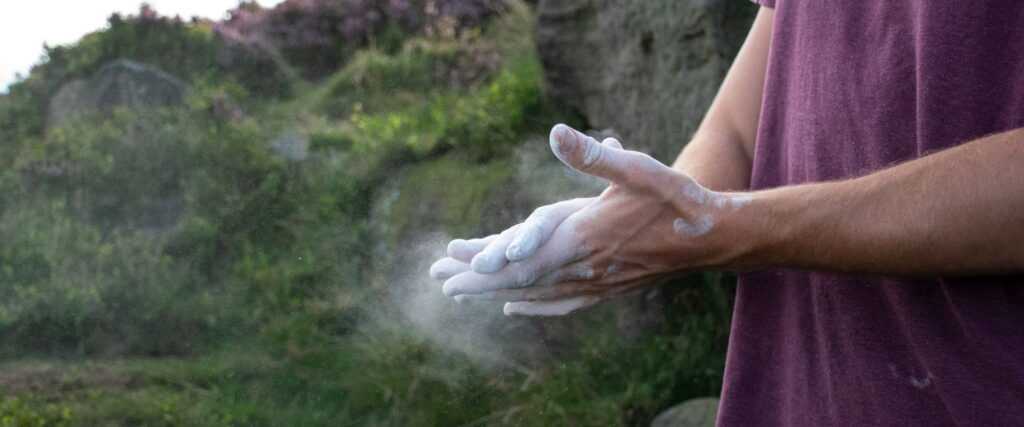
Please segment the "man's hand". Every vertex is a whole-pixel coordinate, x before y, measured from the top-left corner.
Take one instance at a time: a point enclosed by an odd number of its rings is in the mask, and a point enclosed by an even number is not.
[[[450,242],[447,248],[448,257],[439,260],[431,268],[431,277],[440,280],[445,280],[456,274],[472,269],[476,273],[487,274],[498,271],[508,263],[523,260],[533,255],[536,251],[551,235],[557,226],[570,216],[596,201],[598,197],[572,199],[537,208],[525,221],[510,228],[497,235],[492,235],[485,238],[468,240],[456,239]],[[601,144],[616,149],[622,149],[621,143],[616,138],[606,138]]]
[[[731,257],[733,252],[726,242],[729,233],[718,226],[720,220],[743,207],[750,199],[744,195],[715,193],[705,189],[688,177],[641,153],[622,150],[614,143],[603,144],[564,125],[554,127],[551,136],[552,151],[566,164],[582,172],[610,180],[613,185],[596,200],[584,199],[557,204],[537,212],[521,225],[484,239],[453,242],[449,247],[449,257],[432,266],[432,275],[445,280],[444,293],[462,299],[507,301],[505,314],[561,315],[644,286],[651,285],[691,269],[718,265]]]

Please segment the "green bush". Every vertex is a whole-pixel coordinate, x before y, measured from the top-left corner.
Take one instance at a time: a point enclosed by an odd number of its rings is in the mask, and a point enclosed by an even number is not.
[[[62,79],[88,77],[103,65],[116,59],[128,59],[153,65],[173,75],[190,80],[207,77],[218,69],[217,56],[220,44],[208,27],[185,22],[175,18],[161,17],[144,5],[139,14],[127,17],[115,13],[108,18],[108,28],[87,35],[73,45],[46,47],[47,62],[39,71]]]
[[[258,95],[273,99],[288,95],[292,84],[289,72],[270,55],[257,52],[235,58],[241,54],[227,48],[224,41],[213,32],[210,23],[198,21],[187,22],[180,19],[161,16],[144,4],[138,14],[125,17],[115,13],[108,18],[108,28],[87,35],[76,43],[66,46],[46,47],[47,61],[32,72],[54,80],[88,77],[105,64],[116,59],[128,59],[148,64],[191,82],[209,81],[222,82],[233,79]],[[226,56],[232,56],[234,61],[223,61]]]
[[[47,426],[62,427],[67,426],[71,418],[70,410],[66,408],[58,409],[51,405],[42,410],[38,409],[42,405],[36,402],[26,402],[17,397],[7,399],[0,398],[0,427],[43,427]]]
[[[44,60],[33,67],[28,77],[11,85],[8,94],[0,95],[0,168],[9,166],[24,144],[33,138],[41,137],[46,129],[47,109],[51,98],[67,81],[90,77],[105,64],[118,59],[128,59],[152,65],[194,84],[228,85],[236,83],[262,98],[273,100],[287,97],[292,93],[294,76],[284,65],[267,55],[242,55],[228,48],[222,40],[214,34],[207,22],[184,22],[177,18],[162,17],[144,5],[138,14],[126,17],[116,14],[108,18],[108,28],[87,35],[77,42],[67,45],[45,47]],[[222,56],[234,52],[238,58],[230,63],[221,61]]]
[[[5,214],[0,222],[0,237],[6,244],[0,252],[0,265],[3,269],[4,283],[0,305],[0,330],[5,331],[0,350],[3,355],[30,354],[132,354],[161,355],[190,353],[192,346],[200,344],[206,327],[220,317],[219,310],[203,280],[162,253],[159,239],[145,232],[130,233],[118,232],[105,236],[96,228],[72,219],[63,203],[55,202],[13,210]]]
[[[364,112],[372,113],[394,109],[404,103],[417,103],[429,98],[430,94],[452,89],[458,84],[453,75],[459,66],[471,52],[456,40],[413,40],[406,43],[404,49],[391,54],[378,50],[359,51],[348,64],[326,82],[322,109],[339,118],[351,113],[353,105],[358,104]]]
[[[490,82],[463,93],[450,91],[435,93],[426,103],[384,112],[373,113],[363,112],[358,104],[345,126],[350,139],[346,141],[350,148],[345,154],[350,161],[351,178],[373,182],[395,167],[445,151],[458,150],[467,154],[470,159],[484,161],[508,154],[525,139],[526,135],[546,132],[553,122],[564,121],[577,125],[582,122],[577,116],[547,99],[542,88],[543,81],[539,63],[534,60],[511,63]]]
[[[108,120],[85,117],[51,130],[45,138],[28,149],[19,166],[30,187],[67,200],[75,214],[107,229],[118,227],[162,227],[182,203],[182,181],[191,160],[188,150],[193,133],[179,125],[184,119],[174,116],[181,113],[172,111],[139,113],[121,110]]]

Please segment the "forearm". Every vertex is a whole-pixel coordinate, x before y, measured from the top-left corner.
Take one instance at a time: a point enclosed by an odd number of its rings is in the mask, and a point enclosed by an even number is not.
[[[693,138],[671,167],[685,173],[703,186],[714,191],[740,191],[747,190],[749,186],[752,161],[742,148],[743,142],[728,133],[710,129],[701,129]]]
[[[744,43],[724,80],[718,93],[694,137],[673,164],[673,168],[688,174],[705,187],[717,191],[733,191],[748,189],[762,96],[773,21],[773,9],[761,8]]]
[[[749,208],[735,214],[741,230],[756,238],[735,264],[740,267],[786,267],[872,274],[949,276],[1024,272],[1024,128],[981,139],[853,180],[786,187],[755,193]]]

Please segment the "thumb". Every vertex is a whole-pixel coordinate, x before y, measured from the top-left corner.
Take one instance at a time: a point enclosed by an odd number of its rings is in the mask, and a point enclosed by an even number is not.
[[[563,124],[559,124],[552,129],[549,140],[552,151],[565,165],[582,172],[608,180],[620,185],[637,189],[645,189],[652,185],[652,177],[668,168],[651,157],[644,154],[615,148],[613,144],[603,144],[592,138]]]

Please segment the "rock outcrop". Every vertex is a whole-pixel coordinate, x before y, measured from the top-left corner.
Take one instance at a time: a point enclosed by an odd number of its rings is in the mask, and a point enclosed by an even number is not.
[[[545,69],[550,94],[563,102],[580,110],[595,128],[613,128],[630,148],[642,150],[665,162],[670,162],[692,135],[703,116],[746,34],[756,9],[753,4],[740,0],[542,0],[539,5],[538,50]]]
[[[67,119],[83,113],[109,113],[118,107],[141,108],[152,108],[167,107],[182,104],[189,90],[189,85],[181,79],[152,66],[128,60],[118,60],[106,64],[89,79],[70,81],[60,88],[50,101],[48,117],[48,124],[52,127]]]

